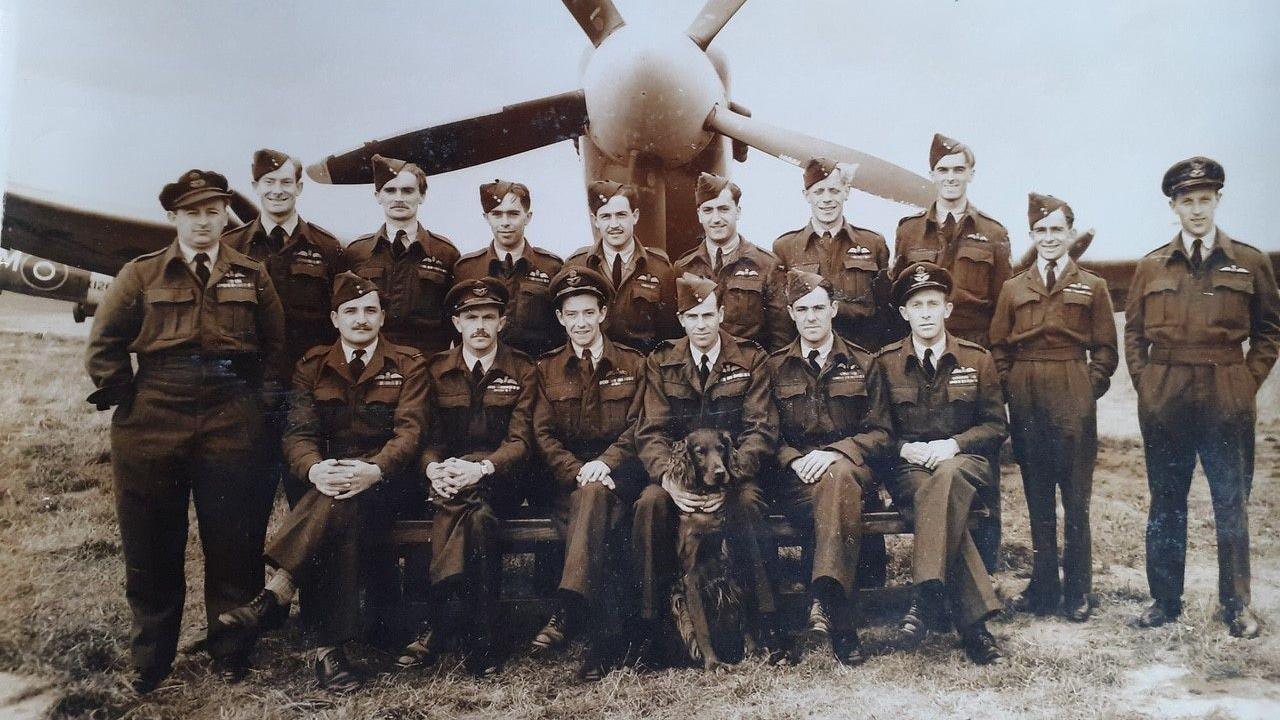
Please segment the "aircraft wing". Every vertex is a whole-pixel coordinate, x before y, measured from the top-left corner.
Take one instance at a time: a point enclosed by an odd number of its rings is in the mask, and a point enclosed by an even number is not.
[[[3,222],[0,231],[0,246],[106,275],[115,275],[126,262],[140,255],[163,247],[174,239],[174,231],[170,225],[103,214],[71,207],[7,191],[4,195]]]

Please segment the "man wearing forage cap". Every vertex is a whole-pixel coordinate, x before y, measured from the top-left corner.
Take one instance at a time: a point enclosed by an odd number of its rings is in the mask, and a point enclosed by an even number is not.
[[[1177,236],[1139,261],[1128,295],[1124,333],[1126,361],[1137,392],[1151,500],[1147,534],[1147,575],[1153,602],[1139,620],[1142,627],[1158,626],[1177,618],[1182,609],[1187,527],[1187,497],[1197,456],[1202,464],[1213,500],[1219,564],[1219,601],[1231,635],[1251,639],[1259,634],[1259,620],[1251,609],[1247,506],[1253,475],[1256,409],[1255,394],[1272,369],[1280,346],[1280,303],[1272,264],[1264,253],[1227,235],[1214,222],[1225,179],[1224,167],[1210,158],[1194,157],[1175,163],[1164,175],[1161,187],[1182,226]]]
[[[295,368],[284,452],[292,473],[309,488],[284,519],[265,552],[266,565],[274,571],[266,586],[248,603],[220,615],[218,621],[229,627],[254,629],[277,608],[287,608],[296,587],[306,587],[317,640],[314,669],[318,685],[333,692],[349,692],[360,687],[360,679],[345,654],[344,645],[355,639],[360,625],[361,572],[390,556],[389,530],[396,513],[417,490],[416,462],[426,422],[426,360],[418,349],[391,344],[379,335],[384,318],[377,287],[369,280],[347,271],[336,276],[330,304],[330,321],[340,334],[336,342],[310,349]]]
[[[447,314],[443,298],[454,283],[453,271],[460,254],[450,239],[424,228],[418,220],[418,211],[424,199],[428,184],[425,172],[415,164],[374,154],[372,160],[375,198],[383,210],[384,224],[377,232],[359,237],[345,248],[344,257],[347,267],[378,285],[386,316],[384,334],[395,343],[415,347],[429,355],[449,347],[452,334],[445,321]]]
[[[1033,565],[1030,583],[1011,605],[1015,610],[1045,614],[1061,611],[1069,620],[1083,623],[1091,612],[1091,546],[1089,512],[1093,473],[1097,452],[1096,399],[1106,392],[1118,363],[1115,321],[1108,287],[1104,279],[1078,266],[1068,254],[1077,237],[1071,206],[1055,197],[1031,193],[1028,202],[1029,233],[1038,257],[1030,267],[1006,281],[999,296],[990,330],[992,354],[1008,400],[1014,451],[1020,465],[1031,526]],[[1062,579],[1059,575],[1055,494],[1060,487],[1064,514]]]
[[[723,295],[724,329],[732,335],[753,341],[767,349],[776,349],[785,345],[791,338],[794,330],[786,315],[782,287],[782,275],[776,256],[746,240],[738,231],[741,191],[736,184],[723,177],[705,172],[700,174],[695,187],[696,212],[704,234],[701,242],[673,265],[677,276],[686,272],[710,279],[720,285]]]
[[[845,205],[855,169],[824,157],[814,157],[804,168],[804,196],[811,209],[811,218],[803,227],[783,234],[773,242],[773,252],[785,268],[815,273],[830,280],[839,311],[834,321],[834,330],[843,337],[868,350],[877,350],[882,343],[885,299],[888,284],[884,278],[889,262],[889,251],[884,237],[874,231],[854,226],[845,218]]]
[[[510,298],[506,311],[507,319],[502,332],[502,341],[534,358],[564,343],[564,329],[556,321],[548,284],[565,263],[558,256],[529,242],[524,231],[533,217],[530,191],[524,184],[499,179],[479,186],[480,204],[492,232],[492,241],[483,248],[463,255],[454,269],[455,280],[495,277],[506,285]]]

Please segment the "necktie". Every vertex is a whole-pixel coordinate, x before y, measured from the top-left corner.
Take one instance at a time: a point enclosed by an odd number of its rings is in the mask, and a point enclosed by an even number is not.
[[[511,253],[505,253],[503,260],[502,270],[504,277],[509,277],[513,274],[514,268],[514,264]]]
[[[724,261],[723,248],[717,248],[714,268],[714,272],[717,276],[722,272]]]
[[[207,253],[200,252],[196,254],[193,259],[196,265],[195,272],[198,279],[202,287],[208,284],[211,274],[208,264],[210,259]]]
[[[272,254],[278,253],[283,247],[285,240],[285,232],[282,226],[277,226],[270,232],[268,246]]]
[[[955,237],[957,225],[955,217],[953,214],[948,213],[942,229],[943,235],[947,242],[951,242]]]
[[[1051,260],[1047,263],[1046,274],[1046,289],[1052,292],[1057,281],[1056,272],[1056,260]]]
[[[611,278],[615,291],[620,288],[622,280],[622,274],[623,270],[620,252],[614,256],[612,264]]]
[[[933,348],[927,348],[924,354],[923,366],[929,378],[933,379],[936,372],[936,367],[933,358]]]
[[[471,372],[473,384],[478,386],[482,383],[485,373],[481,361],[477,359],[472,368]]]
[[[590,380],[594,375],[594,367],[592,353],[589,348],[583,350],[581,359],[583,376],[585,380]]]
[[[404,254],[407,249],[406,245],[407,233],[403,230],[398,230],[393,243],[393,256],[398,259]]]
[[[366,351],[362,348],[358,348],[353,351],[352,357],[347,364],[353,379],[358,381],[365,369],[366,365],[363,357]]]
[[[1201,238],[1195,238],[1193,245],[1193,249],[1191,259],[1193,269],[1197,271],[1199,270],[1203,260],[1203,242]]]
[[[821,368],[818,362],[819,352],[817,349],[810,349],[807,355],[809,366],[816,373],[820,373]]]
[[[829,231],[824,231],[819,240],[819,245],[824,251],[830,247],[832,243],[833,237],[832,233]]]
[[[701,362],[698,371],[701,387],[705,390],[710,374],[710,370],[708,356],[704,354],[701,358]]]
[[[582,375],[582,402],[584,407],[589,408],[599,407],[599,389],[594,377],[595,369],[591,349],[584,349],[580,363],[580,367]]]

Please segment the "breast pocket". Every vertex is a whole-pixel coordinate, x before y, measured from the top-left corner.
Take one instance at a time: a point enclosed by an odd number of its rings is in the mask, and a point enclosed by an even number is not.
[[[597,433],[605,437],[615,437],[625,430],[628,424],[628,413],[636,391],[636,383],[630,382],[613,385],[608,385],[600,387],[599,391],[601,403],[601,427],[597,429]]]
[[[837,429],[848,431],[852,434],[861,424],[867,409],[867,391],[864,379],[850,379],[832,382],[828,388],[832,418]]]
[[[437,269],[418,267],[416,271],[416,280],[414,308],[413,314],[417,317],[438,322],[442,321],[443,298],[448,289],[448,279],[445,273]]]
[[[970,295],[977,297],[983,297],[987,295],[994,264],[993,252],[991,248],[979,245],[965,245],[958,249],[954,266],[955,282],[957,287],[968,291]]]
[[[554,410],[555,423],[563,427],[575,427],[581,411],[582,391],[578,384],[566,382],[546,384],[544,391]]]
[[[1151,279],[1143,289],[1143,303],[1144,323],[1146,327],[1160,327],[1182,325],[1185,321],[1185,306],[1178,296],[1180,282],[1178,278],[1166,275],[1161,275]]]
[[[905,255],[909,263],[924,262],[936,263],[940,252],[936,249],[924,248],[910,248]]]
[[[252,287],[219,288],[215,288],[217,305],[217,315],[220,327],[224,333],[238,338],[249,339],[256,337],[256,312],[258,301],[256,289]]]
[[[145,291],[146,314],[144,318],[143,334],[160,339],[178,339],[188,337],[194,333],[196,325],[195,289],[189,288],[152,288]]]
[[[350,416],[348,399],[341,389],[321,384],[314,388],[312,395],[316,414],[320,422],[323,437],[332,438],[340,431],[345,433],[350,424]]]
[[[1252,275],[1218,272],[1213,275],[1212,280],[1214,297],[1210,305],[1210,323],[1214,326],[1234,331],[1247,332],[1250,328],[1250,307],[1255,290]]]
[[[550,302],[548,285],[525,277],[518,283],[515,313],[512,320],[523,325],[527,323],[533,323],[535,328],[547,325],[547,319],[554,316]]]
[[[1014,306],[1014,332],[1019,334],[1024,333],[1039,327],[1043,324],[1045,316],[1045,307],[1041,296],[1031,291],[1026,291],[1018,294],[1013,298]]]
[[[816,399],[811,397],[808,384],[801,382],[787,382],[775,384],[773,392],[779,411],[782,426],[785,434],[790,435],[801,431],[811,423],[810,410]]]
[[[359,276],[372,281],[379,290],[380,295],[386,294],[386,285],[387,275],[386,268],[378,265],[366,265],[357,268],[353,271]]]
[[[1092,296],[1082,293],[1062,291],[1062,303],[1065,325],[1071,330],[1077,333],[1089,335],[1092,325],[1092,308],[1093,300]]]
[[[324,315],[329,303],[330,284],[327,272],[323,265],[296,262],[291,265],[283,287],[280,290],[282,302],[290,315],[314,319]]]
[[[922,422],[925,418],[919,417],[919,398],[920,388],[914,385],[906,385],[902,386],[891,386],[890,391],[891,412],[895,428],[897,434],[906,435],[911,435],[917,428],[922,427]]]
[[[725,288],[724,309],[726,322],[742,329],[744,335],[753,335],[755,329],[759,327],[764,308],[764,285],[763,278],[759,276],[739,276],[735,275],[725,279]]]
[[[873,257],[867,256],[856,256],[846,255],[843,259],[837,290],[837,298],[840,302],[858,306],[868,312],[873,308],[873,301],[871,293],[873,281],[879,269]]]

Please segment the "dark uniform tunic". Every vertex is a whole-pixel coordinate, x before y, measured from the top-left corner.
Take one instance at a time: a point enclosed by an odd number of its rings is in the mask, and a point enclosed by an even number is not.
[[[1034,555],[1030,594],[1055,604],[1063,596],[1081,598],[1091,591],[1091,547],[1089,511],[1094,466],[1097,454],[1096,399],[1106,392],[1118,363],[1117,332],[1108,286],[1102,278],[1063,258],[1065,265],[1052,291],[1047,290],[1037,264],[1006,281],[998,301],[990,332],[993,357],[1008,399],[1014,451],[1021,468],[1030,519]],[[1063,581],[1059,580],[1056,529],[1056,491],[1060,486],[1064,513]]]
[[[433,514],[430,580],[437,587],[464,576],[474,592],[482,625],[492,627],[501,577],[501,550],[498,543],[499,517],[514,512],[523,498],[524,465],[533,458],[532,412],[536,393],[535,365],[526,355],[499,343],[493,363],[478,385],[472,382],[471,368],[465,367],[461,346],[438,354],[429,360],[428,431],[420,463],[424,475],[428,464],[455,457],[474,462],[492,461],[495,472],[448,500],[431,492]]]
[[[500,334],[501,341],[509,346],[535,358],[563,344],[566,340],[563,328],[556,319],[549,291],[550,279],[556,275],[565,263],[558,256],[526,241],[523,256],[514,262],[510,272],[506,271],[501,257],[496,253],[492,241],[486,248],[461,256],[454,269],[455,281],[492,277],[498,279],[506,287],[510,298],[505,309],[506,323]]]
[[[604,328],[605,334],[615,342],[648,353],[661,341],[681,336],[683,332],[677,321],[674,277],[670,261],[662,250],[643,246],[637,239],[631,268],[624,270],[622,283],[615,290]],[[567,265],[585,266],[600,273],[607,278],[611,277],[611,268],[606,263],[602,243],[598,242],[593,246],[581,248],[570,255],[566,261]]]
[[[392,557],[388,537],[391,521],[400,513],[407,497],[418,495],[417,463],[426,417],[426,361],[418,350],[379,340],[360,377],[352,377],[341,342],[314,348],[299,361],[294,372],[288,427],[282,446],[293,476],[311,487],[287,516],[264,552],[269,565],[287,570],[297,584],[308,589],[308,603],[318,620],[318,644],[333,647],[354,639],[359,627],[361,557]],[[358,458],[379,466],[383,480],[352,498],[339,500],[318,491],[307,478],[311,467],[324,459]]]
[[[1186,543],[1187,497],[1197,454],[1201,458],[1213,500],[1219,563],[1219,596],[1223,609],[1238,610],[1250,603],[1250,583],[1247,503],[1253,479],[1256,391],[1274,365],[1280,343],[1280,303],[1273,269],[1266,255],[1251,246],[1233,240],[1219,229],[1212,250],[1205,255],[1198,272],[1193,271],[1180,236],[1139,261],[1128,296],[1125,327],[1125,356],[1138,396],[1151,502],[1147,533],[1147,575],[1153,599],[1179,604],[1183,588]],[[1246,339],[1250,346],[1246,355],[1240,346]]]
[[[875,482],[868,461],[884,453],[890,441],[887,389],[882,373],[873,367],[871,354],[836,336],[820,372],[815,373],[804,353],[799,339],[771,355],[766,364],[767,375],[772,378],[771,395],[780,419],[780,438],[777,457],[781,472],[766,485],[796,527],[810,528],[814,543],[813,582],[825,577],[838,582],[848,600],[855,599],[864,492],[874,492]],[[830,450],[842,456],[814,483],[805,484],[791,468],[791,463],[815,450]]]
[[[785,276],[776,257],[739,236],[739,244],[731,258],[726,256],[720,274],[714,273],[714,259],[709,256],[705,241],[700,241],[698,245],[675,263],[674,274],[678,277],[686,272],[716,281],[723,289],[722,303],[724,310],[723,330],[736,337],[751,340],[762,347],[772,350],[785,346],[795,334],[795,328],[787,313],[784,289]]]
[[[642,618],[653,619],[665,610],[667,586],[678,570],[677,556],[687,565],[696,557],[703,522],[679,522],[680,539],[677,547],[677,509],[660,482],[674,444],[696,429],[709,428],[727,431],[735,443],[730,464],[733,484],[721,510],[727,535],[745,566],[737,569],[745,577],[743,585],[762,612],[773,612],[777,605],[766,565],[775,553],[764,518],[766,507],[757,479],[761,469],[772,457],[777,436],[777,413],[769,397],[769,381],[764,369],[766,354],[754,343],[720,331],[720,353],[703,388],[693,361],[688,338],[662,342],[646,360],[646,387],[644,409],[637,433],[640,455],[651,483],[645,488],[635,507],[632,542],[637,566],[642,572]]]
[[[1001,608],[989,575],[975,545],[966,529],[968,516],[976,498],[977,487],[989,481],[989,460],[1004,440],[1007,425],[999,377],[989,353],[976,344],[948,335],[946,348],[937,362],[934,378],[929,378],[917,357],[910,337],[886,346],[877,359],[888,381],[894,437],[891,453],[898,460],[884,481],[899,510],[914,524],[913,583],[942,581],[951,597],[958,628],[984,619]],[[932,471],[899,458],[902,445],[911,442],[926,442],[950,438],[956,440],[961,452]]]
[[[283,370],[284,321],[280,303],[265,267],[233,249],[222,246],[203,287],[186,264],[176,240],[165,249],[144,255],[124,265],[98,310],[86,354],[86,367],[97,389],[88,400],[102,407],[119,404],[112,418],[111,438],[115,496],[126,566],[126,593],[134,619],[131,646],[133,665],[144,670],[169,668],[175,655],[185,595],[184,564],[188,530],[188,498],[193,495],[205,559],[205,603],[209,631],[208,648],[213,657],[236,662],[247,659],[253,635],[229,630],[216,621],[218,614],[247,603],[262,586],[261,554],[274,485],[267,486],[253,467],[262,429],[262,386],[279,384]],[[135,375],[129,354],[136,353],[139,367]]]
[[[637,454],[635,435],[644,397],[644,355],[614,343],[606,338],[600,358],[593,359],[593,372],[584,378],[583,362],[569,343],[537,360],[537,387],[533,426],[537,446],[553,474],[557,497],[555,521],[565,545],[565,564],[559,587],[595,602],[607,591],[612,591],[614,604],[621,600],[627,577],[619,534],[631,506],[648,480]],[[578,487],[576,477],[584,464],[597,459],[609,467],[616,491],[594,482]]]
[[[344,259],[349,269],[376,283],[386,316],[383,335],[396,344],[414,347],[429,355],[447,348],[453,333],[443,299],[454,282],[453,271],[460,253],[449,239],[425,229],[419,223],[416,236],[405,252],[395,246],[385,224],[376,233],[360,237],[345,248]]]
[[[838,301],[838,313],[833,323],[835,332],[865,349],[876,350],[882,345],[885,301],[883,294],[887,290],[886,273],[889,263],[889,251],[885,238],[878,233],[846,223],[834,236],[824,237],[818,234],[811,221],[801,228],[784,234],[773,242],[773,251],[784,269],[796,269],[817,274],[829,280],[834,290],[833,300]]]

